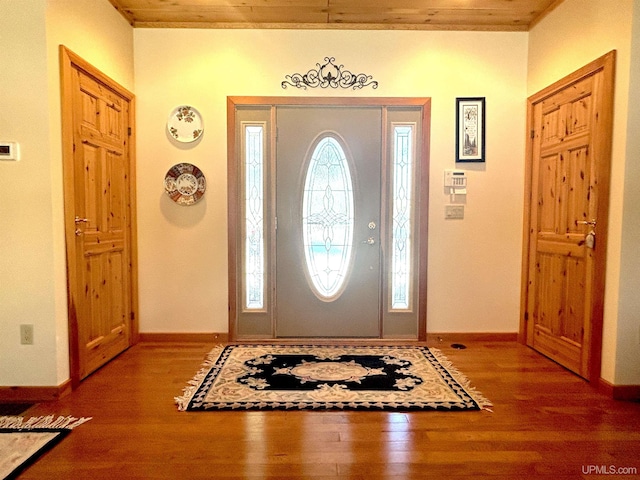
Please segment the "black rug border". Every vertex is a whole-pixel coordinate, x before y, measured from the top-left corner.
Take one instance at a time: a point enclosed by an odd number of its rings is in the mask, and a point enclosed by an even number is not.
[[[461,384],[443,363],[443,359],[438,358],[429,347],[421,346],[330,345],[298,344],[230,344],[224,346],[222,351],[197,387],[184,409],[188,411],[292,411],[301,410],[324,411],[346,410],[359,411],[473,411],[481,410],[485,407],[466,390],[470,387]],[[430,402],[428,408],[421,402],[386,403],[354,402],[232,402],[225,404],[214,402],[205,402],[198,399],[206,397],[210,384],[227,362],[232,350],[237,347],[312,348],[343,349],[347,348],[358,349],[387,348],[413,350],[420,350],[427,360],[450,388],[462,399],[458,402]]]

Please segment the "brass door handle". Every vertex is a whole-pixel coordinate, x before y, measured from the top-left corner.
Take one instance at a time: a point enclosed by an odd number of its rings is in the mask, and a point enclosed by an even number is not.
[[[82,218],[78,216],[75,216],[74,221],[75,225],[77,226],[83,223],[88,224],[89,220],[86,218]],[[75,230],[75,235],[78,236],[82,235],[84,233],[81,229],[77,228]]]

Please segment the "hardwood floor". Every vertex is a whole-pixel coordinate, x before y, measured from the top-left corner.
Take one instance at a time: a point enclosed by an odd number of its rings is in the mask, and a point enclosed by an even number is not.
[[[446,345],[438,346],[493,404],[493,412],[179,412],[172,401],[197,371],[211,345],[143,343],[135,346],[85,380],[75,392],[59,401],[32,407],[24,416],[52,414],[92,417],[21,475],[19,479],[268,479],[342,479],[485,478],[503,479],[547,478],[560,479],[616,477],[607,473],[634,472],[625,478],[640,477],[640,403],[615,401],[595,391],[581,379],[524,346],[510,342],[481,343],[467,342],[467,350],[455,350]]]

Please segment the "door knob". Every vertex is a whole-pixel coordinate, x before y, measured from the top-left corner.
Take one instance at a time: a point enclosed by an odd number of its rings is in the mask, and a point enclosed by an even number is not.
[[[375,239],[373,237],[369,237],[368,239],[363,241],[362,243],[364,244],[373,245],[376,243]]]

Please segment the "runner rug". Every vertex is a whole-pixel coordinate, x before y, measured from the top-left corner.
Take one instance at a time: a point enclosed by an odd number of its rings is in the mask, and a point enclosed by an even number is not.
[[[15,479],[27,467],[33,463],[38,457],[58,443],[77,426],[89,420],[89,418],[62,417],[54,418],[54,416],[33,417],[25,421],[23,417],[9,416],[1,416],[0,421],[0,479]]]
[[[415,346],[386,347],[282,345],[218,345],[211,351],[201,369],[185,389],[182,396],[174,398],[180,411],[231,410],[324,410],[331,409],[354,410],[480,410],[491,406],[490,402],[471,386],[467,378],[454,367],[439,350]]]

